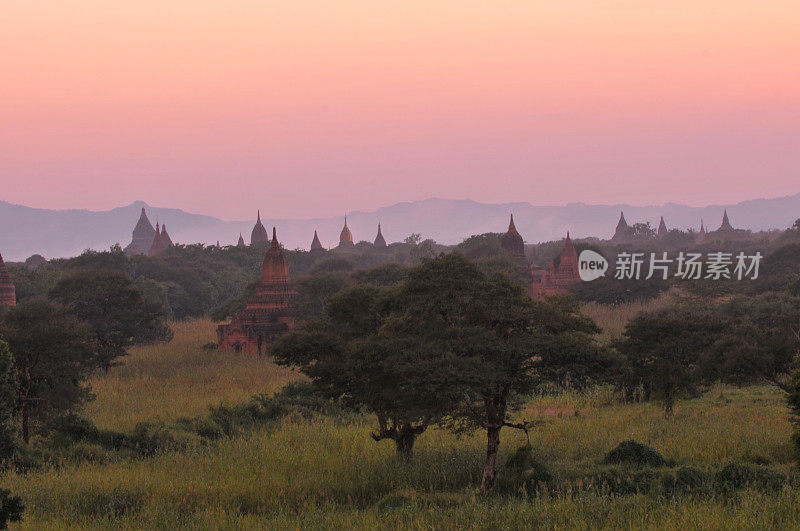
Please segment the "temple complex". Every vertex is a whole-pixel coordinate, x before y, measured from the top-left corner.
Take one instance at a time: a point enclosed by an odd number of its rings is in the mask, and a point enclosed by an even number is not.
[[[315,251],[320,251],[324,249],[318,237],[317,231],[315,229],[310,249],[312,252]]]
[[[340,240],[339,244],[337,248],[340,249],[350,248],[354,246],[353,237],[351,232],[347,224],[347,218],[345,214],[344,226],[340,234]]]
[[[633,236],[633,230],[627,223],[624,216],[624,214],[622,211],[616,228],[615,233],[611,239],[611,241],[616,242],[623,242],[630,241]]]
[[[252,230],[251,235],[250,246],[256,246],[267,247],[269,244],[269,239],[266,230],[261,221],[260,216],[260,210],[258,210],[257,218],[257,222]]]
[[[248,351],[260,354],[275,337],[294,328],[295,323],[290,311],[291,301],[297,293],[290,280],[288,264],[282,248],[277,239],[275,228],[273,228],[273,238],[262,264],[261,280],[254,295],[247,300],[245,308],[236,312],[229,323],[221,325],[217,328],[219,347],[222,350]]]
[[[376,247],[387,247],[387,244],[383,236],[381,230],[381,226],[379,222],[378,224],[378,231],[373,245]]]
[[[0,256],[0,306],[16,306],[15,287],[1,255]]]
[[[555,261],[551,261],[548,268],[532,265],[530,266],[531,284],[529,292],[532,298],[536,299],[552,295],[566,295],[570,286],[580,281],[577,252],[568,232],[560,257],[559,263],[556,267]]]
[[[156,224],[155,235],[153,241],[150,248],[149,247],[148,255],[152,257],[156,256],[160,254],[168,248],[168,246],[164,239],[158,223]]]
[[[142,254],[147,255],[153,243],[156,231],[150,222],[147,216],[144,208],[142,208],[140,216],[132,234],[132,242],[123,250],[127,255]]]
[[[511,214],[509,227],[506,233],[501,238],[501,245],[504,250],[516,258],[524,259],[525,257],[524,242],[522,237],[517,230],[514,223],[513,214]]]
[[[663,237],[667,235],[668,234],[668,230],[664,220],[664,216],[661,216],[659,226],[657,230],[657,236],[659,237]]]

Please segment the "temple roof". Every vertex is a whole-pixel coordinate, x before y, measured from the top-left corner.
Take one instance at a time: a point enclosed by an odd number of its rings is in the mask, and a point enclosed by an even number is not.
[[[167,247],[173,246],[173,243],[170,237],[167,232],[166,225],[162,223],[161,228],[161,236],[165,243]]]
[[[659,226],[657,232],[658,236],[663,236],[667,234],[668,232],[663,216],[662,215],[660,221]]]
[[[138,236],[151,238],[155,235],[155,230],[148,218],[146,214],[144,206],[141,210],[140,217],[133,231],[133,236],[135,240]]]
[[[379,222],[378,227],[378,231],[376,237],[374,241],[374,246],[377,247],[385,247],[388,245],[387,244],[383,236],[381,230],[381,226]]]
[[[16,306],[15,287],[5,264],[0,253],[0,306],[4,305],[9,306]]]
[[[321,250],[324,248],[323,247],[318,237],[317,231],[315,229],[310,249],[311,249],[311,251]]]
[[[238,247],[245,247],[245,243],[241,233],[240,232],[239,238],[237,244]]]
[[[353,237],[351,232],[347,224],[347,219],[345,214],[344,226],[341,232],[340,237],[340,241],[339,245],[353,245]]]
[[[513,214],[511,214],[509,226],[507,231],[501,238],[501,245],[503,249],[519,257],[524,257],[524,240],[517,230],[514,223]]]
[[[727,212],[727,209],[725,209],[723,215],[722,223],[718,231],[725,232],[732,232],[735,230],[734,229],[730,223]]]
[[[156,256],[166,250],[168,246],[162,236],[161,232],[159,228],[158,222],[156,225],[155,234],[154,238],[149,250],[148,255],[151,256]]]
[[[703,219],[701,217],[701,223],[700,232],[698,232],[702,235],[706,234],[706,231],[704,225]]]
[[[269,240],[267,232],[261,221],[260,216],[260,209],[258,212],[257,221],[251,233],[250,246],[262,246],[266,247],[269,243]]]
[[[262,264],[262,277],[261,279],[262,285],[276,283],[289,283],[289,272],[288,263],[282,248],[277,239],[275,226],[273,228],[273,237],[269,248]]]
[[[612,240],[624,240],[630,238],[632,235],[632,229],[628,224],[624,216],[623,212],[620,213],[620,218],[616,227]]]
[[[153,241],[155,234],[155,230],[149,220],[143,207],[141,210],[140,216],[132,232],[132,241],[125,249],[126,254],[147,254]]]

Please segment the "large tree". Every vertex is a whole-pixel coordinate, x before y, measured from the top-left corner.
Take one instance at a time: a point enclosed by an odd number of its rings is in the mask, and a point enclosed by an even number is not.
[[[62,279],[50,292],[50,298],[62,304],[73,314],[89,324],[93,346],[100,366],[107,369],[113,364],[116,359],[127,354],[127,349],[136,344],[171,339],[172,333],[165,321],[166,313],[161,305],[146,298],[127,275],[112,271],[83,271]]]
[[[628,361],[625,383],[631,386],[641,385],[647,394],[663,401],[665,416],[672,415],[675,399],[681,394],[695,391],[698,383],[704,379],[701,369],[701,362],[715,344],[724,327],[724,322],[712,312],[686,306],[676,306],[665,309],[639,314],[627,324],[618,348]]]
[[[89,398],[90,394],[86,381],[90,373],[98,366],[97,359],[90,344],[88,325],[67,312],[62,306],[40,299],[33,299],[22,303],[6,311],[0,321],[0,337],[7,341],[14,360],[14,369],[18,383],[17,399],[22,419],[22,438],[27,443],[30,439],[30,417],[45,417],[50,414],[67,411]]]
[[[399,455],[404,458],[411,455],[416,438],[451,409],[454,398],[453,389],[438,385],[442,378],[441,372],[450,363],[446,353],[430,348],[412,336],[387,333],[384,329],[392,313],[388,309],[393,294],[390,289],[367,285],[361,285],[346,289],[330,299],[326,307],[326,321],[309,323],[300,329],[281,338],[273,345],[272,353],[278,363],[299,367],[326,395],[335,398],[356,409],[365,408],[376,415],[376,428],[371,436],[377,441],[388,439],[394,441]]]

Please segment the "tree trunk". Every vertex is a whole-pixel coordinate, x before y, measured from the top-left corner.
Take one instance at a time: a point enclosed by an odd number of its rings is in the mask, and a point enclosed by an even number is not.
[[[415,429],[410,425],[404,425],[398,432],[394,440],[396,444],[398,456],[402,459],[407,460],[412,456],[413,448],[417,434]]]
[[[28,401],[24,401],[22,405],[22,433],[23,441],[28,445],[30,438],[29,413]]]
[[[500,426],[496,427],[489,427],[487,430],[487,451],[486,460],[483,472],[481,487],[481,492],[486,492],[491,489],[495,481],[497,473],[497,459],[500,443]]]
[[[667,418],[671,417],[673,412],[674,402],[674,397],[671,392],[667,392],[665,396],[665,409],[664,416]]]

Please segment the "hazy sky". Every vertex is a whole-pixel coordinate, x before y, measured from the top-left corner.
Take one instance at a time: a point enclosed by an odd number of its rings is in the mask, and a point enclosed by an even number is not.
[[[164,0],[1,0],[0,13],[0,199],[39,207],[107,209],[137,200],[235,219],[248,219],[257,207],[271,217],[327,216],[430,196],[553,204],[571,202],[659,204],[669,201],[708,205],[800,192],[800,3],[796,0],[669,0],[374,1]]]

